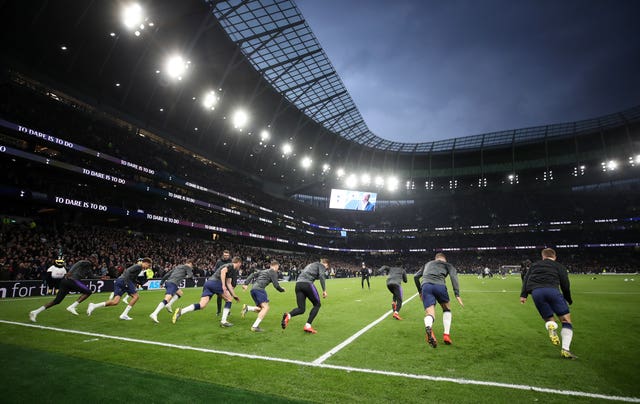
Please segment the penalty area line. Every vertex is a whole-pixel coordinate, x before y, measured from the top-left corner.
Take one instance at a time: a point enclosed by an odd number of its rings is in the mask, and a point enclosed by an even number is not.
[[[345,347],[351,343],[360,336],[381,322],[390,315],[394,311],[390,310],[385,313],[380,317],[360,330],[344,341],[327,352],[313,361],[312,363],[317,365],[321,364]],[[417,296],[418,296],[418,292],[405,301],[404,300],[403,305],[407,303]]]
[[[397,372],[337,365],[319,364],[297,360],[264,356],[233,352],[153,341],[68,329],[25,323],[4,320],[0,320],[0,323],[37,329],[102,338],[120,341],[150,345],[183,350],[187,350],[214,354],[284,363],[317,368],[329,369],[347,372],[353,372],[431,381],[438,382],[447,382],[464,385],[472,385],[538,392],[543,393],[617,401],[640,403],[640,398],[635,397],[617,396],[569,390],[562,390],[526,385],[458,378],[453,378]]]

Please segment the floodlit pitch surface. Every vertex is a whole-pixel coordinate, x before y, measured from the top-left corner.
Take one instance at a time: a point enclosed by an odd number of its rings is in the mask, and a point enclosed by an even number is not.
[[[551,345],[531,298],[524,306],[519,303],[520,277],[482,279],[472,276],[460,276],[464,308],[453,302],[452,346],[429,347],[424,340],[422,304],[416,296],[402,308],[403,322],[392,319],[390,315],[351,339],[390,310],[391,296],[382,277],[372,278],[371,290],[360,288],[360,278],[327,280],[328,295],[314,324],[319,334],[307,335],[302,330],[307,314],[292,319],[286,332],[280,329],[281,314],[295,306],[294,284],[283,282],[286,292],[281,294],[269,287],[271,310],[261,325],[265,333],[251,333],[254,312],[240,319],[241,303],[251,303],[249,292],[238,292],[243,302],[234,304],[230,320],[236,326],[226,329],[220,328],[213,301],[205,310],[184,315],[175,326],[166,310],[159,313],[160,324],[153,324],[148,315],[162,298],[162,291],[142,292],[140,300],[131,312],[132,322],[117,319],[124,306],[97,309],[90,318],[85,315],[87,301],[78,306],[78,318],[64,310],[76,297],[68,297],[62,304],[40,314],[35,324],[28,321],[28,313],[50,298],[0,300],[0,359],[4,402],[83,402],[141,398],[150,402],[198,400],[236,402],[258,401],[369,402],[502,402],[506,401],[591,402],[612,399],[640,402],[640,309],[640,276],[571,276],[574,302],[571,308],[575,334],[571,350],[580,358],[574,361],[560,359],[559,348]],[[185,296],[174,305],[179,308],[199,300],[200,288],[185,290]],[[406,300],[415,294],[412,276],[404,287]],[[438,340],[443,339],[440,309],[434,327]],[[107,299],[105,293],[91,296],[88,301],[97,302]]]

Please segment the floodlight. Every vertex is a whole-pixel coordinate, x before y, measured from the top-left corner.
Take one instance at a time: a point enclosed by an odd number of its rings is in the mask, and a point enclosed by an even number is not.
[[[204,95],[202,103],[205,109],[214,110],[216,105],[218,101],[218,99],[217,95],[215,91],[211,90]]]
[[[244,110],[240,109],[241,110],[236,110],[233,115],[232,120],[234,128],[240,129],[241,130],[245,127],[248,122],[249,118],[247,114]]]
[[[345,170],[343,168],[339,168],[336,173],[338,178],[339,178],[345,175]]]
[[[270,139],[270,135],[269,131],[265,130],[262,130],[260,134],[260,138],[262,142],[264,142]]]
[[[384,184],[384,180],[381,176],[377,176],[375,179],[375,185],[379,187],[382,187]]]
[[[310,167],[312,163],[312,159],[310,157],[306,156],[302,158],[301,162],[301,166],[306,169]]]
[[[370,175],[365,173],[366,174],[362,174],[361,179],[361,183],[364,185],[369,185],[371,181],[371,179]]]
[[[387,180],[387,187],[389,191],[394,191],[398,189],[399,182],[397,178],[395,177],[389,177]]]
[[[167,74],[170,78],[175,79],[181,80],[188,67],[189,63],[184,60],[181,55],[174,55],[168,58],[165,66],[165,70]]]
[[[638,155],[636,155],[635,160],[636,163],[639,164],[640,164],[640,154]]]
[[[323,173],[330,171],[330,165],[325,163],[324,165],[323,163],[322,169]]]
[[[141,6],[137,3],[133,3],[124,7],[122,10],[122,21],[125,26],[130,29],[139,26],[143,21],[143,11]]]
[[[607,169],[610,170],[616,170],[618,166],[618,162],[614,160],[611,160],[607,162]]]
[[[293,150],[293,149],[291,145],[292,144],[287,143],[283,144],[281,150],[282,148],[282,153],[285,155],[290,155]]]
[[[356,175],[352,174],[346,178],[346,186],[349,188],[355,188],[357,185],[357,179]]]

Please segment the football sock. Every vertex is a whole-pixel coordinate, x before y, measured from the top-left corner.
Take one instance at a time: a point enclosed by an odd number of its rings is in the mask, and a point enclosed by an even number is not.
[[[424,321],[425,327],[432,327],[434,320],[434,319],[431,315],[427,315],[426,317],[425,315]]]
[[[254,328],[258,327],[260,323],[262,320],[259,318],[257,318],[253,324],[252,327]]]
[[[184,314],[195,310],[199,310],[200,309],[200,305],[198,304],[191,304],[181,309],[181,314],[184,315]]]
[[[33,311],[37,314],[36,315],[40,313],[46,309],[45,306],[42,306],[37,309]]]
[[[160,311],[166,304],[166,301],[164,300],[160,302],[152,314],[155,315],[157,315]]]
[[[255,312],[260,310],[259,309],[257,306],[249,306],[248,304],[247,309],[249,311]]]
[[[128,315],[128,314],[130,311],[132,307],[132,306],[127,305],[124,310],[122,314],[123,315]]]
[[[78,306],[79,302],[76,301],[70,305],[69,308],[74,308]]]
[[[572,324],[570,323],[563,322],[562,325],[561,333],[562,341],[562,349],[565,350],[570,351],[570,345],[572,340],[573,332],[572,328]]]
[[[176,294],[176,295],[173,296],[169,302],[169,303],[166,304],[170,307],[171,307],[174,302],[180,298],[180,296]]]
[[[443,318],[444,334],[449,334],[452,320],[452,313],[448,310],[443,312]]]
[[[226,307],[226,303],[225,306],[223,309],[222,313],[222,317],[221,321],[222,323],[227,322],[227,318],[229,314],[230,310],[230,308]]]
[[[99,302],[101,303],[94,304],[94,309],[97,308],[104,307],[106,306],[106,302]]]

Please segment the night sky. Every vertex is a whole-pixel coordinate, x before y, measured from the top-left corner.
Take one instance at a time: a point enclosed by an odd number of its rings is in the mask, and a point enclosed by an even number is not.
[[[297,0],[298,5],[354,100],[370,129],[382,138],[406,142],[419,142],[591,118],[640,105],[640,1],[565,1],[521,1]]]

